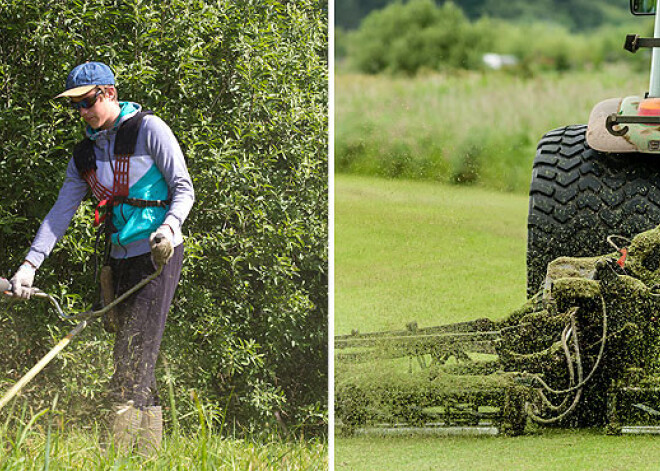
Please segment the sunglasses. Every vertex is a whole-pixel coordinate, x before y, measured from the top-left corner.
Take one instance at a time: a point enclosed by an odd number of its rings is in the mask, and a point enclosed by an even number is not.
[[[99,96],[103,93],[103,89],[97,89],[96,93],[91,97],[89,97],[80,101],[76,102],[71,101],[70,104],[71,107],[76,110],[80,110],[82,108],[86,108],[84,109],[90,108],[94,106]]]

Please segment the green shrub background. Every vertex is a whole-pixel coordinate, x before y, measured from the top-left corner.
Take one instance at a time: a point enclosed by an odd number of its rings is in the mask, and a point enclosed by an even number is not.
[[[107,62],[116,72],[120,100],[133,100],[154,111],[172,127],[187,155],[198,199],[184,227],[187,254],[180,286],[169,318],[162,351],[167,361],[157,367],[162,403],[185,412],[193,408],[188,390],[195,389],[203,400],[215,405],[234,429],[268,430],[277,423],[289,431],[323,431],[327,422],[327,99],[327,4],[311,0],[211,1],[191,0],[131,1],[37,1],[0,0],[0,225],[0,276],[9,277],[23,259],[40,223],[56,199],[73,144],[83,137],[83,122],[62,102],[51,99],[62,90],[68,70],[87,59]],[[95,416],[111,371],[112,338],[93,324],[25,391],[34,409],[46,404],[57,391],[76,417]],[[68,232],[38,272],[35,285],[59,297],[68,310],[87,309],[94,298],[92,202],[86,201],[76,215]],[[69,329],[43,302],[13,303],[2,300],[0,310],[0,333],[6,344],[0,356],[0,383],[2,390],[19,377]]]

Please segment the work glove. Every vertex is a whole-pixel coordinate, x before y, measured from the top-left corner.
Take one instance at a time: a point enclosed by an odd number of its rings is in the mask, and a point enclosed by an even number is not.
[[[24,262],[11,279],[13,295],[24,299],[29,299],[32,293],[32,287],[34,280],[36,269],[29,262]]]
[[[154,261],[158,267],[164,265],[171,259],[173,252],[173,246],[172,241],[173,235],[173,231],[169,225],[163,224],[154,232],[150,235],[150,244],[153,262]]]

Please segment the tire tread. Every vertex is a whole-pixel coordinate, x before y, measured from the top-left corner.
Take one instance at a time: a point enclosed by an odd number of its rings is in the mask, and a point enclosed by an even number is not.
[[[529,197],[527,264],[528,295],[533,295],[542,284],[548,262],[560,256],[584,257],[607,253],[612,250],[606,240],[607,236],[614,233],[628,237],[656,226],[660,221],[660,160],[643,154],[605,154],[591,149],[586,142],[586,125],[573,125],[549,131],[539,142],[533,166]]]

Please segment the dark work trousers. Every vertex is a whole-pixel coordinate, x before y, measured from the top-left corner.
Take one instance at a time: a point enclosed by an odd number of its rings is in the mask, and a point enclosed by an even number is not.
[[[142,408],[158,404],[155,376],[155,367],[158,356],[167,316],[180,276],[183,258],[183,243],[174,248],[173,256],[165,266],[162,273],[143,288],[115,307],[117,329],[114,347],[114,372],[110,385],[110,400],[115,403],[125,403],[133,400],[133,407]],[[125,259],[110,259],[113,275],[115,296],[119,296],[155,271],[156,267],[151,258],[151,253]]]

